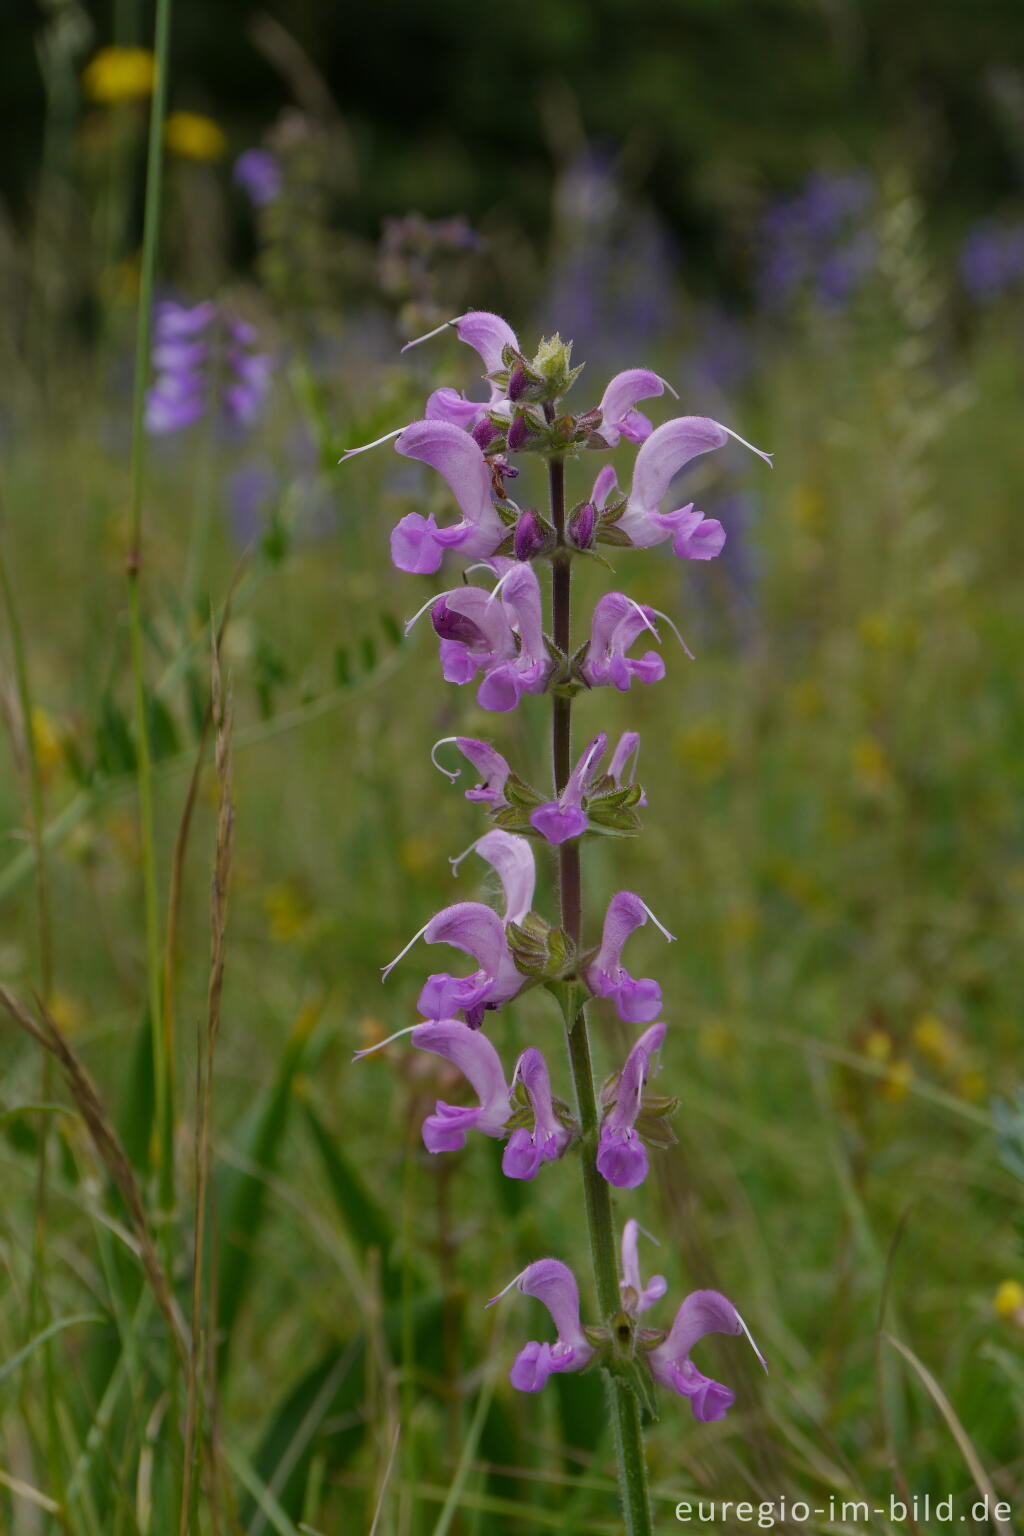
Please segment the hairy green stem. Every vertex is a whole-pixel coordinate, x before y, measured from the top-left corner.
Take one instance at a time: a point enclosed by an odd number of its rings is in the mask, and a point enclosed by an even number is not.
[[[607,1323],[619,1309],[618,1264],[609,1186],[597,1171],[598,1111],[585,1010],[581,1005],[568,1032],[568,1045],[581,1129],[581,1160],[586,1218],[596,1290],[603,1322]],[[613,1425],[620,1490],[627,1536],[652,1536],[652,1525],[645,1452],[638,1399],[623,1380],[605,1372],[609,1414]],[[556,456],[549,464],[550,510],[559,545],[553,560],[552,603],[553,638],[564,654],[571,655],[571,557],[565,543],[564,461]],[[560,922],[579,954],[582,929],[582,904],[580,844],[574,839],[559,845]],[[552,753],[556,797],[564,788],[571,770],[571,699],[553,696]]]

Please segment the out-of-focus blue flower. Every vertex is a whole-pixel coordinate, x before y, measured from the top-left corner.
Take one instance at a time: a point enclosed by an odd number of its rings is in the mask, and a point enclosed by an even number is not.
[[[990,218],[976,224],[968,233],[961,248],[959,265],[961,278],[969,297],[979,305],[991,304],[1024,284],[1024,222],[1004,224]]]
[[[755,285],[762,307],[777,311],[799,296],[810,296],[825,309],[841,309],[874,267],[878,248],[870,222],[875,193],[870,177],[860,171],[837,176],[822,172],[814,174],[797,194],[775,201],[763,218],[759,230]]]
[[[592,145],[572,160],[559,179],[554,195],[555,258],[542,318],[584,347],[592,364],[598,365],[620,354],[624,347],[638,350],[659,340],[671,327],[674,308],[674,255],[668,234],[652,210],[636,206],[625,197],[612,157]]]
[[[283,182],[283,172],[279,160],[268,151],[255,148],[242,153],[235,162],[232,173],[234,181],[246,193],[255,208],[264,208],[276,200],[281,193]]]
[[[256,419],[269,391],[271,363],[269,354],[254,351],[257,333],[253,326],[233,315],[212,300],[190,307],[166,299],[155,307],[152,361],[157,377],[147,392],[145,426],[151,435],[166,435],[182,430],[199,420],[213,406],[219,406],[230,421],[246,427]]]

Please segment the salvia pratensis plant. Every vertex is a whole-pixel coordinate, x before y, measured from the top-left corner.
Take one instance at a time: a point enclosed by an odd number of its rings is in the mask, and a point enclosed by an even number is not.
[[[654,1415],[657,1384],[687,1398],[697,1420],[720,1420],[733,1402],[732,1391],[700,1372],[690,1353],[706,1334],[747,1332],[733,1303],[715,1291],[699,1290],[683,1299],[669,1328],[647,1327],[644,1315],[667,1291],[664,1278],[641,1281],[636,1220],[625,1221],[618,1258],[610,1189],[634,1190],[647,1178],[652,1150],[671,1145],[673,1100],[656,1082],[667,1035],[659,984],[628,972],[622,958],[632,932],[649,922],[673,938],[638,893],[620,890],[609,903],[598,933],[585,934],[581,853],[587,838],[635,835],[646,800],[637,778],[639,735],[627,730],[612,748],[605,731],[573,750],[572,702],[579,691],[655,683],[663,677],[662,626],[678,634],[671,619],[619,589],[604,593],[587,622],[573,621],[572,574],[576,559],[665,543],[682,559],[708,561],[722,552],[727,531],[689,503],[664,511],[670,485],[689,460],[742,438],[713,419],[680,415],[655,428],[638,404],[675,391],[648,368],[631,368],[612,378],[595,406],[573,414],[563,401],[582,369],[571,365],[571,344],[553,335],[529,358],[506,322],[496,315],[472,310],[447,324],[483,359],[486,391],[479,400],[445,387],[431,393],[421,417],[379,440],[441,474],[459,511],[457,520],[440,525],[434,515],[406,514],[391,533],[392,560],[401,571],[434,575],[447,555],[467,561],[463,580],[438,592],[408,624],[429,612],[446,681],[475,688],[480,708],[499,714],[515,710],[526,695],[550,700],[553,786],[537,789],[490,742],[463,736],[444,738],[431,748],[432,763],[454,783],[465,760],[479,778],[466,795],[493,823],[452,865],[473,854],[491,865],[502,885],[503,911],[478,901],[460,901],[435,914],[384,971],[419,954],[419,941],[462,951],[474,969],[427,973],[418,996],[419,1021],[398,1032],[417,1049],[442,1057],[463,1075],[472,1093],[468,1104],[438,1102],[421,1127],[425,1148],[438,1156],[462,1148],[472,1131],[504,1142],[503,1173],[528,1182],[575,1151],[581,1171],[597,1308],[593,1323],[582,1323],[579,1282],[565,1260],[548,1256],[531,1264],[507,1286],[544,1303],[555,1327],[555,1341],[526,1343],[510,1368],[513,1387],[536,1393],[554,1372],[601,1371],[615,1437],[626,1530],[634,1536],[652,1529],[641,1421]],[[488,1014],[535,986],[552,993],[562,1011],[573,1092],[571,1105],[555,1096],[555,1055],[531,1044],[508,1070],[485,1031]],[[585,1009],[590,997],[609,999],[623,1023],[642,1026],[618,1071],[603,1086],[595,1083]],[[566,462],[626,444],[637,446],[629,487],[621,490],[611,464],[604,464],[576,506],[566,500]],[[511,493],[525,453],[547,461],[549,496],[545,510],[519,506]],[[557,858],[560,910],[554,923],[533,910],[536,846]]]

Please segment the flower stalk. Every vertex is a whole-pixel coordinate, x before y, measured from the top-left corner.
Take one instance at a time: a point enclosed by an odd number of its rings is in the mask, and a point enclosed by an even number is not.
[[[609,1186],[597,1169],[599,1121],[585,1007],[581,1002],[568,1028],[568,1047],[581,1131],[581,1167],[586,1218],[595,1286],[602,1317],[607,1325],[619,1307],[618,1265]],[[638,1398],[626,1382],[605,1371],[605,1388],[614,1434],[621,1499],[627,1536],[644,1536],[653,1531],[645,1451]],[[549,463],[550,513],[558,544],[552,563],[552,628],[555,645],[567,656],[571,656],[571,555],[566,546],[565,489],[565,459],[555,456]],[[579,954],[582,935],[582,877],[579,839],[572,839],[559,846],[559,892],[561,925]],[[555,692],[552,696],[552,750],[555,798],[562,794],[570,775],[572,759],[572,700]]]

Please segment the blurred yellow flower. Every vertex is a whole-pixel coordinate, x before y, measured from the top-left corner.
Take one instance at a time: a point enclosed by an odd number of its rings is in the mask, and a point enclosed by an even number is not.
[[[809,530],[816,531],[823,523],[826,506],[824,496],[819,487],[802,483],[792,491],[790,504],[793,516],[798,525]]]
[[[223,157],[227,147],[226,135],[215,121],[203,115],[185,111],[178,111],[169,115],[164,125],[164,142],[170,152],[184,158],[202,162],[213,162]]]
[[[863,788],[875,792],[885,789],[891,783],[891,773],[887,756],[883,746],[876,736],[866,735],[858,739],[854,746],[852,760],[854,776]]]
[[[68,993],[58,990],[51,997],[49,1003],[49,1011],[54,1021],[65,1035],[73,1035],[81,1028],[82,1012],[79,1002]]]
[[[726,730],[718,723],[712,720],[703,720],[695,723],[675,736],[673,745],[676,757],[688,768],[695,779],[702,784],[708,784],[719,778],[727,767],[732,756],[732,742]]]
[[[110,104],[144,99],[151,95],[155,83],[156,67],[154,55],[148,50],[134,47],[107,46],[99,50],[86,67],[82,76],[82,84],[86,96],[93,101]]]
[[[436,861],[437,851],[435,841],[427,834],[414,834],[403,840],[398,849],[399,862],[405,873],[414,876],[422,875],[430,869]]]
[[[907,1097],[910,1084],[914,1077],[913,1064],[908,1060],[902,1059],[892,1062],[881,1085],[881,1092],[883,1097],[891,1102],[903,1102]]]
[[[883,650],[892,644],[893,636],[893,625],[890,615],[883,611],[871,611],[862,615],[858,624],[859,635],[862,643],[869,648]]]
[[[63,759],[64,753],[61,735],[51,716],[39,706],[34,706],[31,711],[31,729],[34,752],[39,772],[45,783]]]
[[[1024,1285],[1012,1278],[1000,1282],[993,1299],[993,1307],[997,1315],[1008,1320],[1024,1321]]]
[[[893,1051],[893,1039],[883,1028],[875,1027],[870,1030],[863,1042],[863,1054],[876,1062],[886,1062],[891,1058]]]
[[[953,1033],[939,1017],[933,1014],[924,1013],[916,1020],[912,1028],[911,1037],[913,1045],[934,1065],[940,1068],[947,1068],[957,1056],[958,1043]]]
[[[140,261],[138,255],[133,255],[115,264],[103,267],[98,274],[97,282],[100,295],[105,302],[112,305],[124,307],[130,307],[137,303],[140,284]]]
[[[984,1073],[976,1069],[971,1069],[961,1073],[955,1084],[957,1094],[966,1101],[973,1103],[981,1102],[985,1098],[987,1085]]]
[[[262,904],[271,939],[278,943],[293,943],[300,935],[306,923],[308,915],[307,904],[293,885],[279,884],[270,887],[265,891]]]
[[[734,1038],[727,1024],[721,1021],[716,1021],[703,1026],[698,1033],[698,1047],[705,1054],[714,1059],[723,1059],[732,1054],[734,1049]]]

